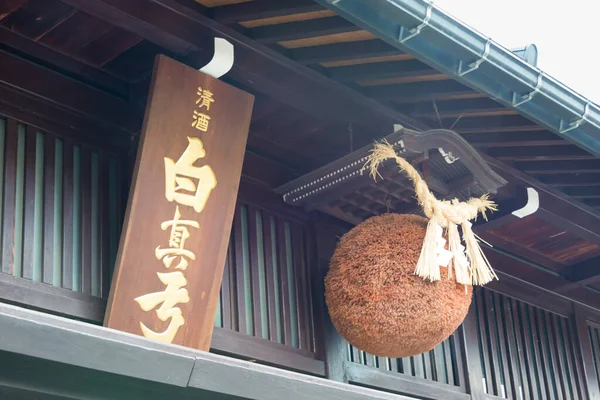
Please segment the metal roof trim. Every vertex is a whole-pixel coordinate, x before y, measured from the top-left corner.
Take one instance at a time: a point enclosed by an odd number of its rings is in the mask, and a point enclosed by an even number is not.
[[[366,2],[362,0],[316,0],[320,3],[391,44],[446,74],[455,80],[483,93],[595,155],[600,157],[600,107],[505,48],[436,7],[431,2],[423,0],[384,0],[376,2]]]

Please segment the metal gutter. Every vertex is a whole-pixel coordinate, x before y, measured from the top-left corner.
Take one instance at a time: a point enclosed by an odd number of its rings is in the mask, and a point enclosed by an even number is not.
[[[396,47],[412,55],[454,79],[488,96],[595,155],[600,157],[600,107],[569,88],[490,39],[437,8],[431,2],[424,0],[384,0],[367,2],[363,0],[315,0]]]

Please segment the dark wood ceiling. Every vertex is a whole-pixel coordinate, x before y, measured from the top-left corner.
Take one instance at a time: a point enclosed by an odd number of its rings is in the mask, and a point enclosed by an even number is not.
[[[94,121],[75,119],[67,127],[115,141],[139,131],[154,58],[160,52],[198,69],[211,58],[213,36],[226,37],[236,45],[236,65],[223,79],[256,95],[244,172],[246,177],[272,188],[345,155],[374,140],[391,133],[395,122],[415,129],[446,128],[455,130],[489,159],[499,163],[510,183],[504,190],[503,199],[515,194],[516,186],[532,186],[552,191],[553,202],[573,203],[584,226],[586,218],[593,224],[600,216],[600,160],[500,104],[455,81],[366,32],[310,0],[61,0],[7,0],[0,2],[0,105],[11,106],[14,86],[44,99],[44,106],[59,117],[67,107],[78,119],[83,113]],[[600,236],[589,237],[582,229],[579,236],[560,243],[571,252],[563,255],[552,235],[567,231],[563,222],[551,226],[535,220],[523,227],[511,220],[511,226],[496,227],[493,232],[498,238],[521,231],[550,238],[547,243],[515,243],[551,260],[541,265],[572,265],[586,258],[572,249],[583,246],[587,258],[597,255]],[[32,100],[18,97],[20,110]],[[75,88],[74,82],[85,88]]]
[[[199,0],[199,10],[216,21],[232,28],[251,39],[274,49],[291,60],[307,66],[339,84],[347,86],[416,121],[422,126],[451,128],[460,133],[478,149],[533,176],[594,208],[600,208],[600,160],[532,122],[477,92],[452,80],[409,55],[405,54],[313,2],[304,0],[280,1]],[[142,104],[155,54],[166,53],[187,63],[193,50],[182,45],[177,53],[160,46],[133,33],[57,0],[12,0],[4,3],[0,16],[4,46],[36,56],[19,39],[27,38],[42,46],[37,46],[43,62],[54,62],[45,50],[51,49],[60,55],[66,55],[94,68],[78,73],[108,92],[127,97],[133,93]],[[258,95],[249,146],[254,156],[268,159],[289,170],[291,175],[278,175],[283,179],[305,172],[345,154],[370,140],[391,132],[393,127],[374,121],[371,126],[351,126],[340,121],[331,121],[312,115],[266,96]],[[244,82],[233,82],[243,87]]]

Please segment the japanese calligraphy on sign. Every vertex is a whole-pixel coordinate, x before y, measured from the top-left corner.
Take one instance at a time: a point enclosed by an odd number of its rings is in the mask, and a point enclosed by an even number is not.
[[[164,157],[165,173],[165,196],[168,201],[178,203],[175,210],[173,219],[161,223],[161,230],[171,229],[168,248],[157,247],[155,251],[156,258],[162,261],[165,268],[170,269],[175,259],[180,259],[174,269],[186,270],[190,261],[196,259],[194,252],[185,248],[185,241],[192,236],[188,228],[199,228],[198,222],[194,220],[181,220],[179,205],[191,207],[199,214],[204,208],[212,190],[216,187],[217,181],[213,170],[208,164],[201,167],[195,167],[194,163],[200,159],[205,158],[206,154],[202,142],[199,138],[188,137],[188,146],[176,163],[168,157]],[[146,337],[171,343],[180,327],[186,323],[180,308],[176,304],[189,302],[189,294],[184,286],[188,283],[182,271],[167,273],[157,272],[158,277],[166,286],[164,291],[146,294],[134,299],[145,312],[151,310],[160,303],[162,305],[156,311],[157,316],[163,321],[170,319],[169,325],[164,332],[155,332],[140,322],[141,330]]]
[[[205,350],[209,349],[235,204],[240,177],[253,100],[251,95],[163,56],[158,55],[136,163],[136,167],[105,319],[105,325],[167,343],[174,343]]]

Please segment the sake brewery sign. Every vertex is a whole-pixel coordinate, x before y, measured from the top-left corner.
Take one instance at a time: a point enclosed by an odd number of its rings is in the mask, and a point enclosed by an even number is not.
[[[209,349],[241,171],[253,103],[253,96],[166,57],[160,55],[156,61],[123,230],[105,320],[105,326],[162,341],[205,350]]]

